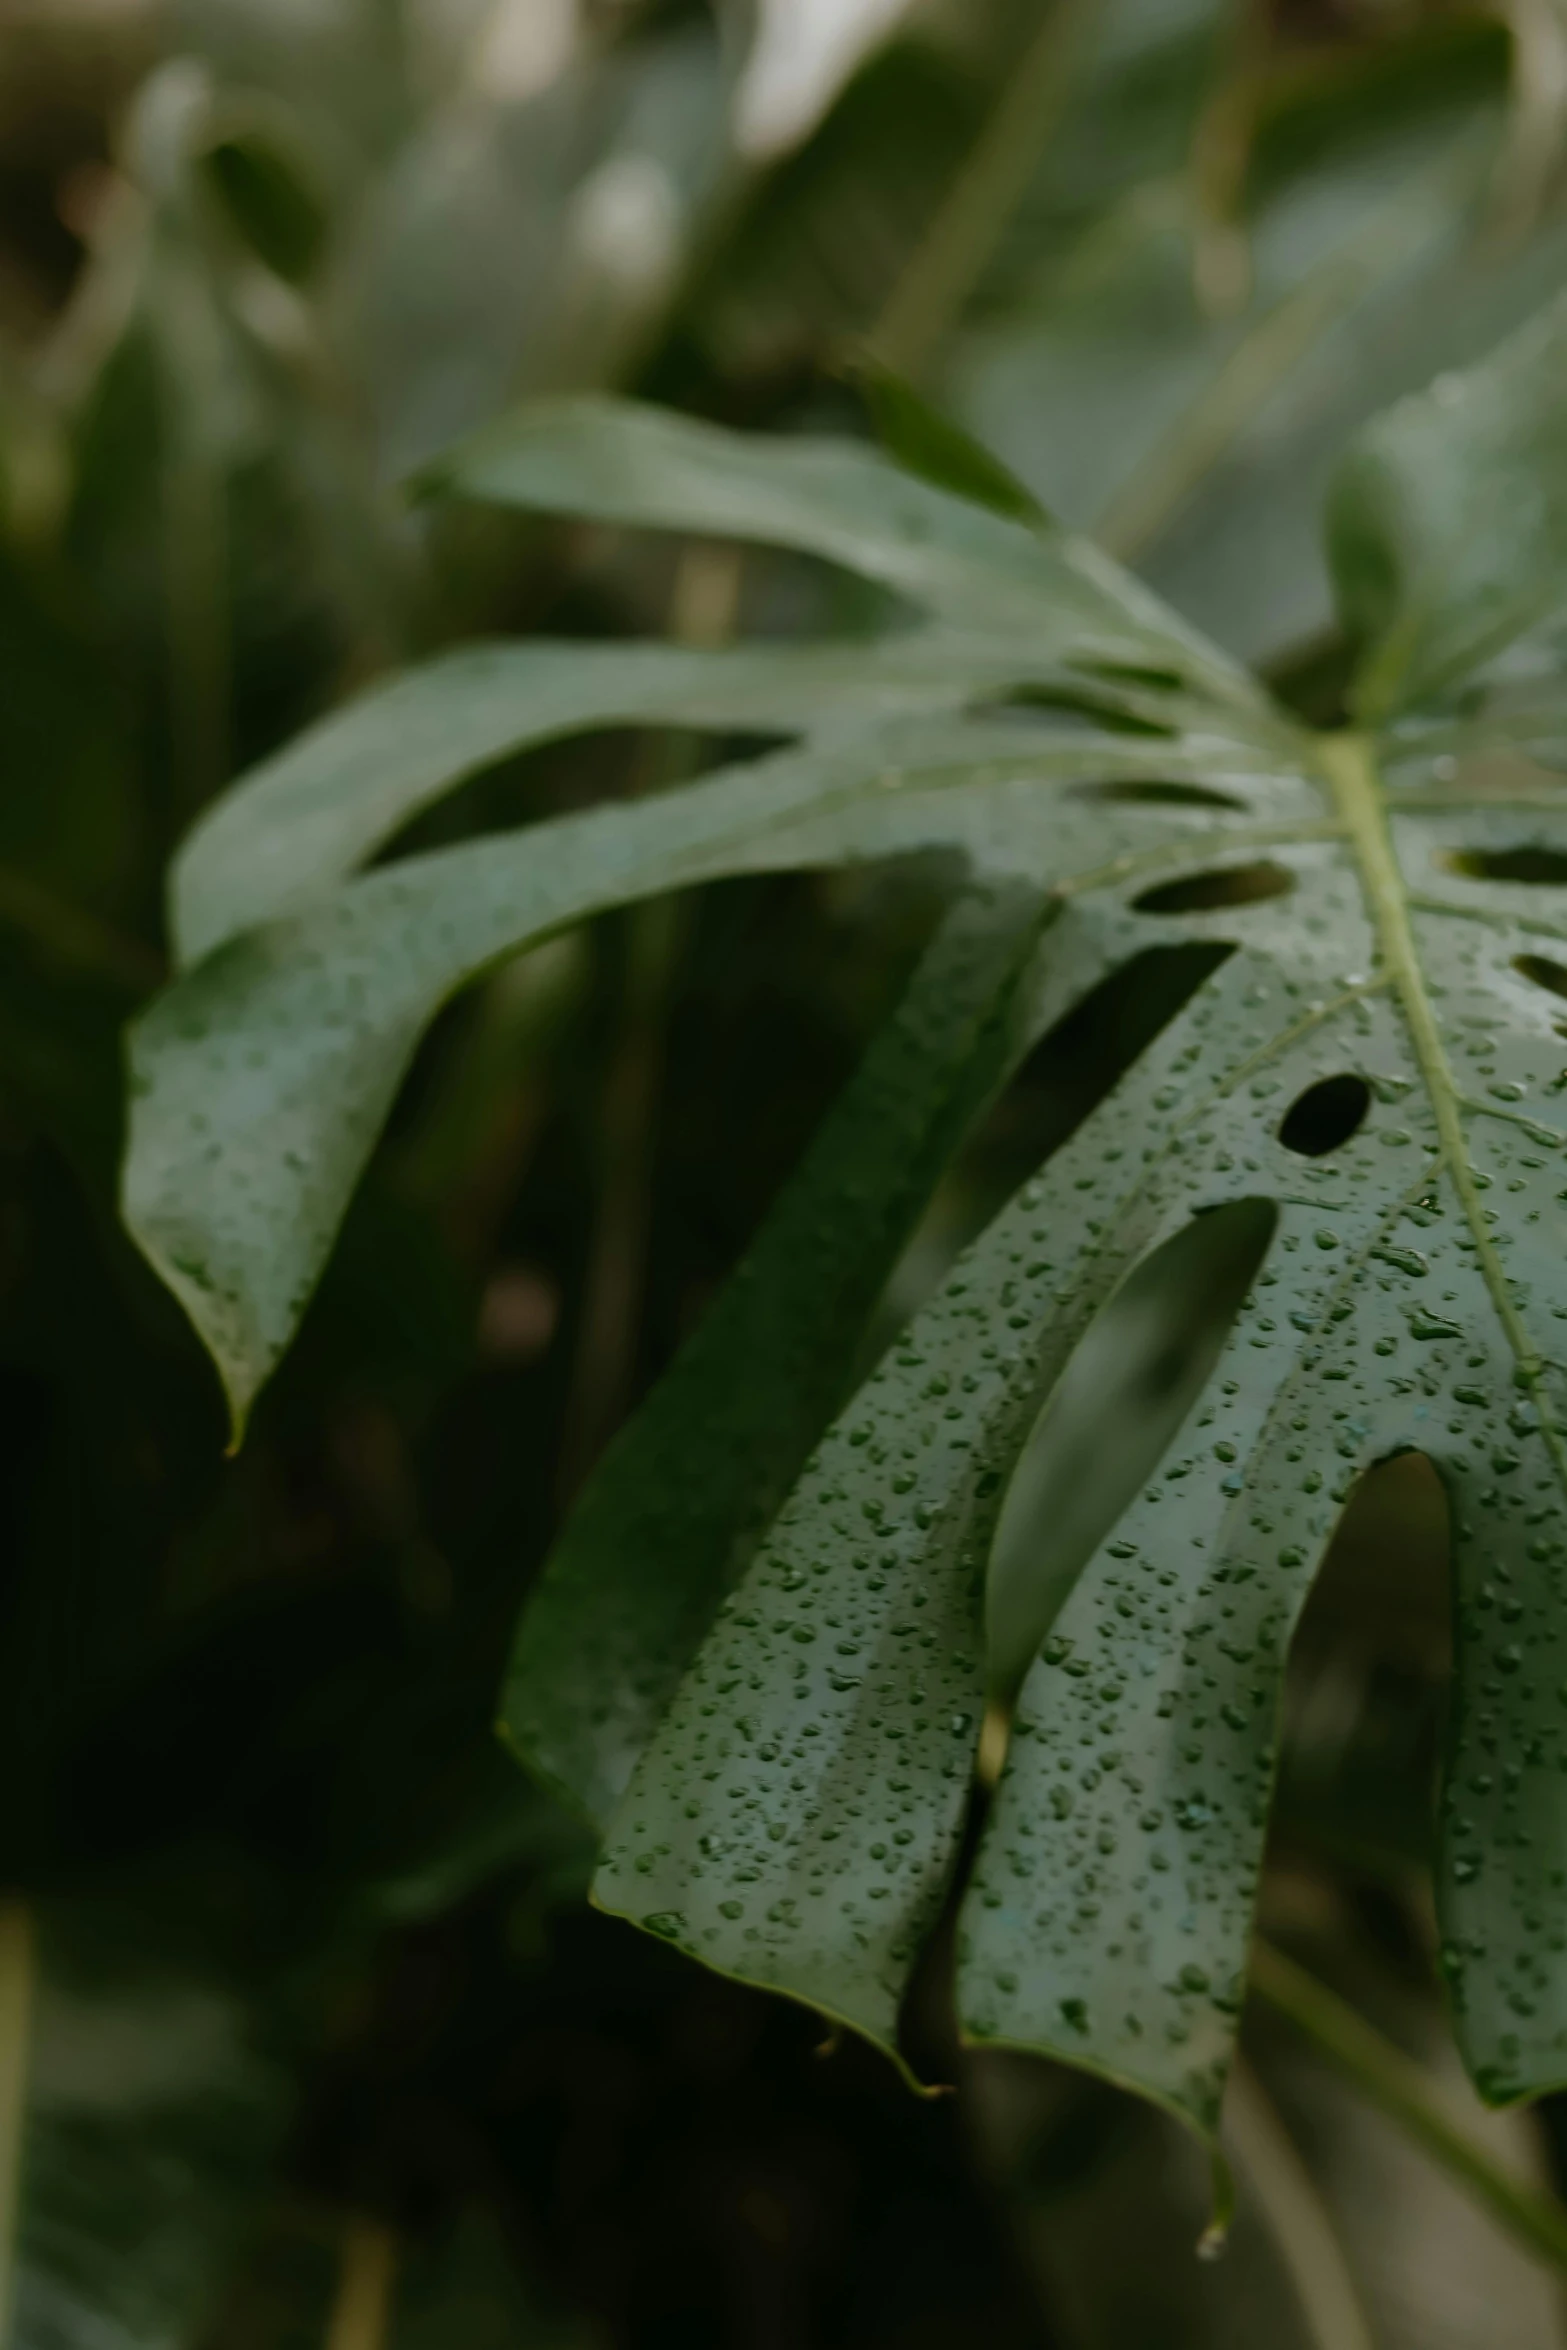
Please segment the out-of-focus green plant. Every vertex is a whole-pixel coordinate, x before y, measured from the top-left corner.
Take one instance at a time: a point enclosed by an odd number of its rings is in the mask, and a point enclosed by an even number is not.
[[[885,8],[847,83],[767,122],[788,9],[191,0],[166,8],[0,8],[0,742],[0,1277],[9,1905],[0,1915],[0,2237],[10,2339],[219,2349],[584,2339],[577,2303],[629,2340],[660,2323],[551,2205],[515,2102],[541,2068],[588,2142],[647,2087],[606,2086],[626,2012],[725,1996],[656,1943],[810,1998],[961,2089],[973,2161],[1009,2213],[1042,2340],[1548,2342],[1559,2222],[1519,2115],[1487,2117],[1450,2071],[1437,1982],[1490,2096],[1555,2081],[1553,1819],[1554,1187],[1557,528],[1549,352],[1486,358],[1562,281],[1555,11],[1221,6],[1202,0]],[[1208,2184],[1178,2134],[1095,2079],[1094,2067],[1213,2127],[1258,1870],[1267,1954],[1224,2124],[1240,2202],[1229,2260],[1193,2264]],[[111,1221],[123,1022],[136,1008],[132,1220],[213,1345],[251,1433],[231,1464],[189,1335]],[[603,1932],[623,1986],[563,1961],[592,1852],[637,1766],[598,1893],[657,1933]],[[803,2340],[837,2340],[838,2307],[762,2186],[753,2195]],[[489,1729],[517,1603],[553,1546],[522,1617],[505,1725],[568,1808],[520,1775]],[[1428,1796],[1452,1674],[1439,1936],[1427,1918]],[[725,2249],[686,2264],[740,2341],[750,2306]],[[955,1898],[967,2029],[1051,2055],[954,2046],[944,1964]],[[743,2112],[807,2078],[794,2056],[738,2060]],[[1464,1608],[1451,1664],[1438,1576],[1451,1506]],[[925,2124],[904,2101],[868,2169],[893,2174]],[[1287,1630],[1353,1488],[1288,1664]],[[628,1397],[649,1394],[576,1493]]]

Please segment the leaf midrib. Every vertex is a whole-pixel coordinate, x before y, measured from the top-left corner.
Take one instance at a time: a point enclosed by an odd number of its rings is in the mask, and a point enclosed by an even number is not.
[[[1319,763],[1342,819],[1392,990],[1404,1018],[1438,1132],[1442,1164],[1448,1172],[1476,1250],[1476,1259],[1514,1359],[1517,1377],[1538,1410],[1541,1431],[1560,1483],[1567,1490],[1567,1438],[1557,1421],[1544,1381],[1545,1361],[1529,1336],[1484,1212],[1479,1186],[1468,1151],[1463,1099],[1452,1071],[1426,984],[1409,917],[1411,900],[1392,842],[1373,741],[1360,732],[1346,731],[1318,737]]]

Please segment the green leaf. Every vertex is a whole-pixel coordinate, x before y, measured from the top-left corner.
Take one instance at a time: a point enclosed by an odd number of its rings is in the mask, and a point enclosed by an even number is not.
[[[996,800],[1021,800],[1031,828],[1047,822],[1040,787],[1098,777],[1111,782],[1252,763],[1245,737],[1149,750],[1132,740],[1043,725],[1036,729],[955,719],[825,733],[819,746],[752,762],[685,789],[625,806],[604,808],[392,865],[357,879],[313,909],[230,940],[156,1001],[131,1035],[133,1110],[123,1198],[130,1229],[191,1315],[222,1372],[237,1421],[294,1333],[362,1168],[425,1026],[452,993],[496,962],[597,911],[702,880],[945,847],[1006,872],[1013,849],[998,838]],[[1115,824],[1082,808],[1096,839],[1113,856]]]
[[[991,1702],[1008,1712],[1057,1614],[1086,1565],[1146,1484],[1211,1379],[1216,1361],[1273,1236],[1274,1211],[1267,1201],[1242,1200],[1200,1216],[1140,1263],[1106,1305],[1078,1347],[1017,1458],[990,1547],[985,1590],[985,1638]]]
[[[1355,709],[1368,724],[1387,720],[1472,679],[1490,660],[1561,617],[1567,605],[1567,408],[1561,396],[1567,357],[1567,304],[1559,301],[1467,374],[1441,377],[1429,389],[1399,403],[1360,434],[1338,475],[1329,509],[1330,545],[1342,618],[1364,655],[1354,688]]]
[[[501,1723],[515,1749],[602,1827],[625,1790],[633,1762],[666,1709],[714,1613],[846,1392],[850,1365],[881,1290],[947,1162],[1016,1059],[1021,1039],[1016,1010],[1053,908],[1023,888],[961,900],[945,920],[901,1002],[717,1304],[590,1480],[521,1622]]]
[[[857,359],[846,371],[863,399],[880,443],[905,470],[937,487],[1015,520],[1049,527],[1051,520],[1035,495],[993,455],[895,373],[869,356]]]
[[[1282,1662],[1310,1581],[1357,1475],[1392,1450],[1420,1448],[1443,1475],[1455,1522],[1460,1641],[1438,1896],[1466,2060],[1493,2098],[1567,2080],[1567,1993],[1551,1947],[1567,1935],[1567,1893],[1539,1863],[1566,1834],[1561,1583],[1567,1551],[1562,1052],[1567,802],[1529,777],[1500,789],[1421,752],[1416,728],[1450,721],[1462,659],[1497,665],[1504,612],[1549,681],[1549,532],[1473,634],[1402,683],[1398,729],[1319,737],[1284,719],[1111,566],[1068,538],[1024,529],[833,444],[754,445],[669,418],[587,402],[536,413],[458,457],[448,477],[465,489],[637,523],[774,539],[846,561],[942,619],[950,649],[983,634],[966,702],[830,717],[800,745],[671,793],[389,865],[231,938],[181,978],[139,1025],[127,1212],[217,1355],[239,1409],[288,1339],[414,1043],[438,1003],[488,963],[604,906],[723,874],[945,849],[981,889],[1052,906],[1046,955],[996,965],[1005,1036],[953,1087],[988,981],[912,1042],[919,1150],[852,1140],[901,1044],[896,1027],[670,1390],[605,1468],[522,1636],[534,1680],[509,1729],[601,1805],[842,1374],[837,1272],[863,1206],[885,1241],[1002,1067],[1140,948],[1199,943],[1233,949],[1095,1113],[989,1227],[816,1447],[648,1737],[608,1837],[596,1898],[725,1971],[808,2000],[894,2050],[900,2001],[957,1862],[980,1715],[1045,1637],[1018,1695],[1010,1755],[960,1918],[960,2007],[970,2034],[1046,2051],[1130,2083],[1211,2134],[1230,2051],[1267,1817]],[[1151,1363],[1122,1469],[1158,1462],[1118,1515],[1029,1506],[1028,1487],[1115,1328],[1198,1286],[1214,1289],[1200,1343]],[[1449,400],[1460,416],[1498,400],[1522,432],[1417,439],[1428,512],[1451,508],[1443,467],[1469,467],[1474,514],[1555,449],[1532,425],[1535,337]],[[787,1306],[786,1333],[818,1336],[824,1357],[790,1421],[751,1359],[809,1211],[846,1152],[869,1186]],[[665,1469],[712,1458],[688,1424],[676,1456],[645,1434],[690,1419],[728,1383],[759,1391],[739,1412],[730,1482],[672,1500]],[[373,777],[345,790],[341,857],[380,835]],[[612,1640],[556,1637],[597,1592],[623,1594]],[[895,639],[863,653],[891,690]],[[1353,527],[1386,544],[1374,498]]]
[[[327,208],[302,159],[274,134],[270,124],[239,122],[210,144],[201,160],[214,191],[240,233],[269,268],[292,285],[307,280],[322,260],[328,237]]]
[[[715,653],[670,647],[500,643],[463,648],[383,684],[309,730],[226,793],[191,831],[176,860],[171,881],[171,926],[179,961],[188,965],[238,932],[319,901],[417,813],[502,756],[587,727],[637,724],[794,733],[806,717],[813,731],[926,709],[956,711],[989,689],[999,696],[1017,686],[1089,688],[1048,657],[925,629],[861,644],[784,645]],[[1094,688],[1118,707],[1132,707],[1125,690]]]
[[[703,528],[764,533],[832,555],[961,616],[965,633],[933,645],[902,635],[818,657],[805,647],[719,657],[650,650],[640,664],[591,648],[519,648],[418,672],[350,711],[236,790],[194,836],[176,883],[177,922],[184,948],[227,940],[153,1007],[132,1040],[134,1111],[124,1199],[131,1228],[196,1322],[222,1370],[237,1422],[298,1324],[356,1179],[422,1031],[447,997],[494,962],[595,911],[701,879],[945,846],[1008,872],[1012,849],[994,845],[985,797],[951,788],[986,776],[1107,782],[1203,775],[1275,759],[1285,738],[1252,689],[1090,550],[1028,531],[926,488],[864,451],[825,443],[750,451],[739,437],[608,402],[554,405],[497,433],[453,467],[463,486],[548,504],[601,482],[599,509],[645,523],[670,519],[676,492],[699,500]],[[323,895],[323,884],[479,760],[594,718],[592,687],[613,673],[616,708],[698,723],[791,715],[814,728],[804,747],[657,798],[391,866]],[[1092,732],[1049,704],[1084,705],[1144,734]],[[1041,693],[1038,715],[986,714],[1011,685]],[[976,716],[916,724],[913,713],[972,703]],[[235,924],[299,906],[286,920],[230,937]]]
[[[1246,170],[1217,218],[1187,160],[1195,109],[1173,81],[1162,89],[1177,145],[1167,179],[1145,174],[1114,203],[1090,208],[1068,237],[1034,241],[1034,266],[957,341],[939,380],[944,403],[1074,528],[1088,529],[1229,650],[1262,664],[1332,627],[1330,580],[1320,552],[1322,502],[1345,441],[1376,411],[1441,371],[1471,364],[1561,285],[1567,237],[1555,212],[1530,237],[1499,237],[1492,207],[1509,61],[1501,26],[1477,18],[1422,19],[1390,39],[1327,55],[1309,72],[1291,55],[1226,87],[1221,102]]]
[[[540,405],[476,437],[424,475],[424,487],[639,527],[674,529],[798,549],[840,563],[967,633],[1023,636],[1039,657],[1064,658],[1085,671],[1106,664],[1169,667],[1193,686],[1245,702],[1255,699],[1241,673],[1086,543],[1058,533],[1043,534],[934,488],[853,444],[809,438],[763,442],[633,403],[581,399]]]

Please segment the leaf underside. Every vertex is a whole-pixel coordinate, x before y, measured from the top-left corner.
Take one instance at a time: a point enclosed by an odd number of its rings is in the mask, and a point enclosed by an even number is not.
[[[1444,1957],[1466,2062],[1495,2100],[1567,2080],[1567,1663],[1560,1650],[1565,1497],[1567,797],[1545,769],[1567,737],[1558,632],[1567,579],[1567,480],[1554,395],[1567,338],[1559,313],[1486,365],[1373,426],[1340,477],[1332,533],[1345,611],[1363,642],[1355,735],[1313,738],[1095,552],[1055,531],[970,506],[849,447],[761,444],[602,401],[539,410],[456,455],[435,487],[601,517],[810,548],[867,573],[922,616],[866,644],[681,651],[510,647],[451,657],[352,707],[222,801],[185,851],[175,889],[185,973],[138,1027],[126,1214],[217,1356],[239,1415],[288,1341],[415,1044],[442,1001],[493,962],[598,909],[719,875],[946,851],[965,878],[908,994],[714,1311],[582,1497],[522,1627],[504,1709],[511,1743],[608,1828],[595,1898],[725,1971],[807,2000],[892,2050],[908,1975],[948,1895],[987,1695],[985,1568],[1014,1463],[1086,1329],[1149,1254],[1220,1205],[1268,1202],[1273,1239],[1204,1393],[1146,1486],[1073,1581],[1019,1694],[1009,1759],[959,1916],[959,2007],[965,2031],[1092,2066],[1213,2130],[1241,1997],[1290,1631],[1355,1479],[1391,1451],[1426,1452],[1448,1490],[1460,1606],[1439,1864]],[[850,1367],[885,1276],[964,1134],[1036,1038],[1140,949],[1197,942],[1232,950],[1095,1113],[1001,1213],[846,1406]],[[487,758],[604,717],[799,733],[793,746],[682,790],[350,875],[403,821]],[[1291,1109],[1333,1080],[1344,1131],[1318,1153]]]

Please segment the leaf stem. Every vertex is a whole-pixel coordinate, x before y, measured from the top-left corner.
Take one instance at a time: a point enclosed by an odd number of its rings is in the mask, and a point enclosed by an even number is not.
[[[1512,2174],[1455,2119],[1421,2067],[1385,2039],[1342,1999],[1282,1953],[1260,1939],[1253,1946],[1249,1971],[1250,1986],[1288,2020],[1443,2170],[1489,2212],[1498,2225],[1538,2259],[1567,2273],[1567,2209]]]
[[[1407,885],[1392,842],[1373,743],[1365,735],[1349,731],[1318,737],[1319,758],[1353,848],[1383,963],[1404,1016],[1436,1126],[1443,1161],[1474,1247],[1476,1260],[1514,1360],[1516,1378],[1535,1404],[1541,1432],[1559,1482],[1567,1489],[1567,1441],[1556,1418],[1544,1379],[1545,1361],[1531,1339],[1514,1296],[1484,1209],[1469,1153],[1462,1098],[1451,1069],[1414,940]]]
[[[1231,2076],[1225,2103],[1225,2121],[1243,2176],[1250,2184],[1294,2290],[1306,2330],[1317,2350],[1376,2350],[1375,2338],[1332,2217],[1279,2114],[1252,2070],[1239,2060]]]
[[[378,2221],[357,2219],[348,2221],[342,2231],[337,2289],[328,2320],[324,2350],[385,2350],[391,2317],[397,2257],[396,2239],[389,2227]]]
[[[1386,272],[1415,249],[1429,225],[1433,197],[1455,174],[1451,161],[1437,175],[1422,174],[1413,186],[1404,185],[1242,333],[1208,381],[1118,489],[1094,528],[1096,541],[1123,563],[1136,561],[1252,426],[1276,391]]]
[[[1001,235],[1024,195],[1066,100],[1070,51],[1093,12],[1088,0],[1055,0],[921,241],[900,276],[869,338],[874,357],[892,373],[916,379],[968,303]]]
[[[562,1439],[560,1489],[563,1500],[571,1500],[626,1411],[633,1370],[638,1318],[645,1288],[656,1123],[663,1084],[667,1030],[685,925],[683,901],[664,899],[633,908],[626,919],[627,962],[623,1027],[605,1078],[600,1116],[603,1175],[585,1282],[581,1329]],[[743,582],[743,566],[736,548],[698,541],[687,547],[676,570],[670,633],[681,644],[716,647],[733,635]],[[697,744],[695,736],[657,746],[653,757],[662,781],[692,770]]]

